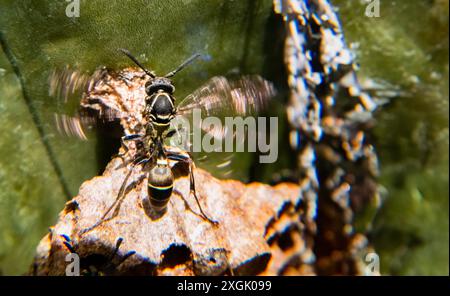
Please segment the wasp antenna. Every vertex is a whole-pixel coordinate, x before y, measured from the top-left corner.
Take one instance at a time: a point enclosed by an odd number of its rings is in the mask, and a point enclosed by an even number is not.
[[[191,63],[196,59],[202,55],[198,53],[196,53],[185,61],[174,70],[165,75],[164,77],[169,78],[173,76],[178,72],[180,71],[185,67]]]
[[[148,70],[141,64],[140,63],[128,50],[121,48],[118,49],[118,50],[125,54],[128,57],[137,65],[148,75],[152,78],[155,78],[155,74]]]

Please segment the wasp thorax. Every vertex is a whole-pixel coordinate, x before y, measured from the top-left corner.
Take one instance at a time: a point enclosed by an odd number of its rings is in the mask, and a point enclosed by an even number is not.
[[[148,191],[150,203],[153,209],[157,211],[161,211],[165,209],[172,193],[173,187],[174,177],[172,172],[166,161],[166,164],[158,164],[150,170],[148,178]]]
[[[169,94],[163,91],[154,94],[148,97],[146,111],[151,120],[158,125],[168,125],[173,118],[175,111],[173,99]]]

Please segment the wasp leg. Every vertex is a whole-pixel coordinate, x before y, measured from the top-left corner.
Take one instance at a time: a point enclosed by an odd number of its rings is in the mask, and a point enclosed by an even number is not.
[[[194,169],[195,167],[193,162],[189,157],[190,176],[190,189],[193,194],[194,197],[201,213],[205,219],[214,225],[218,225],[220,223],[219,222],[208,217],[204,212],[201,206],[196,193],[195,181],[194,174]]]
[[[76,255],[76,251],[74,246],[69,236],[65,235],[59,235],[64,239],[63,243],[66,248],[67,248],[70,253],[75,253]]]
[[[125,142],[130,141],[137,141],[137,140],[141,141],[143,137],[143,135],[137,134],[132,134],[124,136],[121,139],[121,144],[125,151],[124,153],[117,153],[117,154],[113,156],[113,158],[117,156],[121,157],[122,158],[129,150],[128,145],[125,144]]]
[[[108,221],[112,219],[118,215],[120,208],[121,204],[128,193],[128,190],[126,185],[128,181],[128,179],[132,172],[134,171],[135,167],[141,164],[145,164],[150,161],[150,159],[144,158],[137,162],[134,162],[132,167],[129,172],[120,189],[119,192],[118,196],[115,202],[102,217],[106,221]],[[106,216],[110,210],[114,207],[115,204],[116,206],[113,213],[110,217],[106,219]],[[133,188],[137,186],[142,180],[143,179],[142,177],[137,180],[137,184],[133,184]]]
[[[109,260],[110,264],[114,266],[112,263],[114,258],[118,253],[119,248],[123,241],[123,237],[119,237],[116,242],[116,245],[114,249],[111,254],[110,253]],[[121,264],[128,258],[136,253],[135,251],[128,251],[121,260],[115,264],[116,269],[120,264]]]
[[[191,145],[192,145],[188,139],[189,139],[189,134],[186,134],[187,130],[186,128],[182,126],[181,128],[179,127],[174,128],[167,131],[164,137],[166,139],[170,139],[170,146],[178,147],[183,149],[184,150],[190,150]]]
[[[143,163],[146,163],[151,160],[149,159],[141,157],[133,161],[133,162],[132,166],[125,178],[119,190],[118,196],[114,202],[103,215],[99,221],[92,226],[82,230],[80,233],[80,236],[87,232],[88,232],[94,229],[103,223],[108,221],[112,219],[117,216],[118,213],[122,202],[126,195],[127,194],[125,194],[128,181],[129,178],[133,172],[136,166]],[[114,207],[114,211],[110,218],[106,218],[106,217]]]
[[[176,134],[177,132],[178,134],[178,130],[174,129],[167,131],[166,136],[165,134],[165,138],[170,138]]]
[[[142,139],[143,137],[143,135],[137,134],[129,134],[131,135],[127,135],[122,137],[122,141],[126,141],[135,140]]]
[[[90,275],[103,275],[108,273],[113,274],[114,270],[118,268],[125,260],[136,253],[135,251],[130,251],[125,254],[121,259],[114,262],[114,258],[118,255],[118,251],[123,241],[123,238],[119,237],[116,242],[115,248],[107,257],[106,263],[104,265],[98,266],[91,265],[86,267]],[[63,243],[70,253],[76,254],[80,256],[76,251],[74,246],[70,238],[66,235],[59,235],[64,239]]]
[[[137,151],[140,151],[140,148],[142,148],[143,144],[142,140],[144,136],[145,135],[135,134],[132,134],[124,136],[121,139],[121,147],[123,147],[125,152],[121,153],[114,154],[111,158],[112,159],[119,157],[123,160],[122,164],[116,167],[116,169],[121,168],[124,166],[128,165],[129,161],[125,160],[125,155],[128,153],[129,149],[128,145],[125,143],[128,141],[139,141],[136,145]],[[139,155],[139,154],[134,156],[135,160],[144,157],[144,155]]]
[[[168,152],[167,156],[168,158],[176,161],[180,161],[187,162],[189,166],[190,186],[190,193],[192,193],[195,199],[200,211],[201,215],[201,217],[209,222],[214,225],[218,225],[220,223],[219,222],[208,217],[203,210],[201,205],[198,199],[196,192],[194,173],[194,169],[195,167],[194,163],[191,158],[188,154],[184,155],[185,154],[174,154],[170,152]]]
[[[187,129],[186,128],[182,126],[181,128],[176,127],[175,129],[175,127],[173,128],[168,130],[165,134],[164,138],[169,138],[175,135],[175,134],[180,135],[180,133],[185,133]]]

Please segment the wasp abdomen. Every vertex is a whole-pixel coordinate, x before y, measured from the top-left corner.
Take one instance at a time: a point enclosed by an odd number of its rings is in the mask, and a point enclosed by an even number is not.
[[[157,211],[163,211],[166,207],[172,193],[173,188],[173,184],[174,176],[169,166],[163,165],[157,165],[150,170],[148,180],[148,191],[150,203],[153,209]]]

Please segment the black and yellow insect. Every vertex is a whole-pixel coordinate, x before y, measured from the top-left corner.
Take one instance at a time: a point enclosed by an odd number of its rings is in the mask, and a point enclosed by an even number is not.
[[[129,57],[134,63],[140,67],[149,78],[145,85],[145,106],[142,110],[143,128],[136,134],[128,134],[122,137],[122,144],[127,152],[130,142],[135,142],[135,153],[124,163],[132,165],[124,180],[116,200],[97,223],[83,232],[88,231],[117,215],[116,210],[111,217],[106,218],[109,212],[120,203],[125,195],[127,183],[135,167],[140,167],[147,180],[148,199],[152,210],[160,216],[166,209],[173,191],[174,175],[170,163],[183,163],[189,168],[190,188],[200,211],[199,216],[213,224],[219,223],[206,215],[199,202],[195,188],[194,170],[195,164],[190,154],[185,150],[163,144],[165,140],[179,133],[177,129],[172,128],[173,119],[177,117],[189,117],[193,114],[193,110],[199,110],[203,115],[222,118],[226,116],[247,116],[258,112],[266,106],[268,101],[274,94],[273,85],[258,75],[242,76],[233,81],[221,76],[213,77],[205,84],[189,95],[177,105],[174,96],[175,89],[170,78],[201,55],[197,54],[192,56],[175,69],[164,76],[158,76],[144,67],[128,50],[120,49],[120,51]],[[204,133],[213,133],[215,137],[225,137],[224,130],[212,130],[208,127],[198,126]],[[222,161],[218,168],[226,168]],[[129,156],[128,152],[121,155]],[[227,158],[226,163],[231,162]]]
[[[133,161],[133,165],[142,164],[147,173],[148,185],[148,195],[151,206],[157,212],[163,212],[166,208],[172,193],[174,180],[174,176],[171,168],[169,165],[169,159],[188,163],[190,172],[191,188],[203,218],[215,225],[217,222],[209,218],[203,211],[196,195],[193,174],[193,163],[188,153],[184,153],[180,151],[167,151],[163,141],[172,135],[177,131],[173,130],[169,130],[171,120],[174,118],[177,112],[175,106],[175,99],[173,95],[175,88],[169,78],[173,76],[201,55],[195,54],[184,62],[174,70],[162,77],[158,77],[152,72],[143,67],[131,53],[124,49],[119,49],[142,69],[150,78],[145,86],[145,90],[146,94],[145,103],[144,117],[147,123],[144,135],[134,134],[128,135],[121,138],[126,148],[126,141],[138,141],[140,147],[144,147],[138,153]]]

